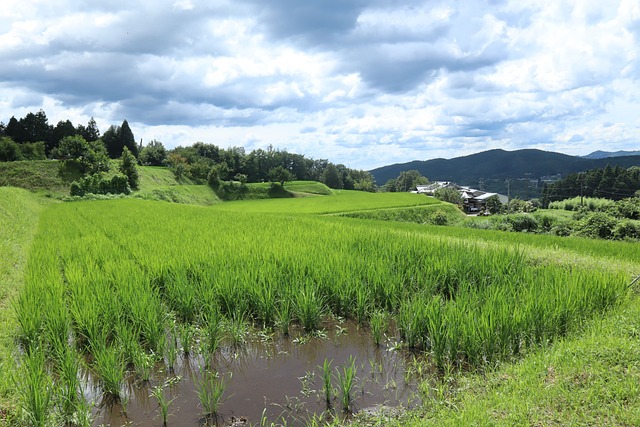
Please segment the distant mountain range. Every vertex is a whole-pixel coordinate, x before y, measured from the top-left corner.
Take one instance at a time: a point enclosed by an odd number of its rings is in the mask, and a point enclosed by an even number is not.
[[[601,151],[599,150],[582,157],[589,159],[598,159],[615,157],[636,156],[640,155],[640,151],[619,151],[613,152]]]
[[[540,182],[554,176],[561,176],[596,168],[603,168],[608,164],[624,167],[640,166],[640,152],[634,155],[599,157],[603,152],[596,152],[589,155],[597,158],[574,156],[534,149],[507,151],[500,149],[494,149],[480,153],[451,159],[436,159],[389,165],[371,170],[378,185],[382,185],[390,179],[396,178],[403,171],[416,169],[431,181],[450,181],[489,191],[504,192],[515,189],[517,195],[521,197],[534,197],[539,194]],[[509,187],[507,188],[506,180],[512,180]]]

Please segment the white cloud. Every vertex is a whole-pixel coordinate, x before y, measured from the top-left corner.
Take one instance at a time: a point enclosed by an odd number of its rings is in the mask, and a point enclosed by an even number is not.
[[[85,123],[93,115],[102,130],[127,118],[138,138],[160,140],[169,146],[186,145],[200,140],[226,146],[247,144],[247,148],[274,146],[356,167],[370,168],[396,162],[463,155],[492,148],[540,148],[580,155],[598,149],[633,149],[640,138],[640,122],[635,111],[640,110],[639,74],[640,5],[636,0],[559,2],[531,0],[495,2],[488,0],[473,3],[415,0],[399,5],[389,0],[367,2],[326,0],[320,5],[289,0],[196,2],[192,0],[124,2],[10,0],[0,11],[0,121],[43,108],[52,123],[68,118],[75,123]]]

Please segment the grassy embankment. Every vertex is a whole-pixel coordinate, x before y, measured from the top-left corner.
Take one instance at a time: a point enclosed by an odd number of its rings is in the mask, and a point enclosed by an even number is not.
[[[15,346],[14,341],[17,325],[14,312],[11,304],[22,288],[24,283],[25,267],[30,246],[38,228],[39,217],[43,208],[48,202],[22,189],[14,188],[0,188],[0,341],[0,421],[14,406],[15,397],[12,375],[16,367],[14,357]]]

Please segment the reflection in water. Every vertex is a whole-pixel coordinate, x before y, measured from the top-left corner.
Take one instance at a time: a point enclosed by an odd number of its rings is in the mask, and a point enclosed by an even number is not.
[[[334,323],[325,323],[326,337],[309,338],[299,332],[292,338],[276,337],[269,339],[257,337],[242,348],[224,347],[209,360],[194,356],[179,358],[173,373],[169,376],[163,366],[157,366],[152,379],[147,385],[136,384],[132,379],[127,382],[124,403],[96,408],[94,425],[120,426],[125,424],[137,426],[153,426],[162,425],[158,402],[150,397],[152,388],[164,384],[167,400],[175,399],[169,405],[169,426],[198,426],[204,422],[203,409],[200,405],[196,389],[206,367],[228,380],[216,425],[229,425],[232,419],[246,418],[250,424],[258,425],[262,417],[277,423],[286,421],[287,425],[304,425],[306,420],[327,410],[323,392],[322,366],[325,359],[332,360],[333,386],[336,390],[331,410],[333,414],[342,415],[338,398],[336,368],[346,366],[351,355],[356,358],[356,375],[353,411],[380,405],[394,406],[418,404],[416,380],[405,378],[407,360],[404,354],[386,347],[376,348],[368,331],[348,322],[341,325]],[[91,379],[90,373],[86,373],[86,394],[89,399],[98,399],[99,391]]]

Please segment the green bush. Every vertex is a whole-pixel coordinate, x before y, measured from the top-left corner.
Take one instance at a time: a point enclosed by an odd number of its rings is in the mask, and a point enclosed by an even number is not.
[[[70,189],[70,195],[82,197],[88,194],[130,194],[131,190],[129,186],[128,178],[123,175],[115,175],[110,179],[106,179],[100,174],[93,174],[72,183]]]
[[[613,238],[620,240],[636,240],[640,239],[640,222],[632,220],[627,219],[618,222],[613,230]]]
[[[606,213],[600,212],[595,212],[586,215],[584,218],[577,222],[575,230],[576,234],[580,236],[586,237],[608,239],[612,237],[613,230],[616,225],[616,219]]]
[[[539,226],[538,222],[535,217],[529,214],[515,214],[507,217],[507,220],[511,226],[512,230],[517,232],[521,232],[525,231],[529,232],[533,232],[537,231]]]

